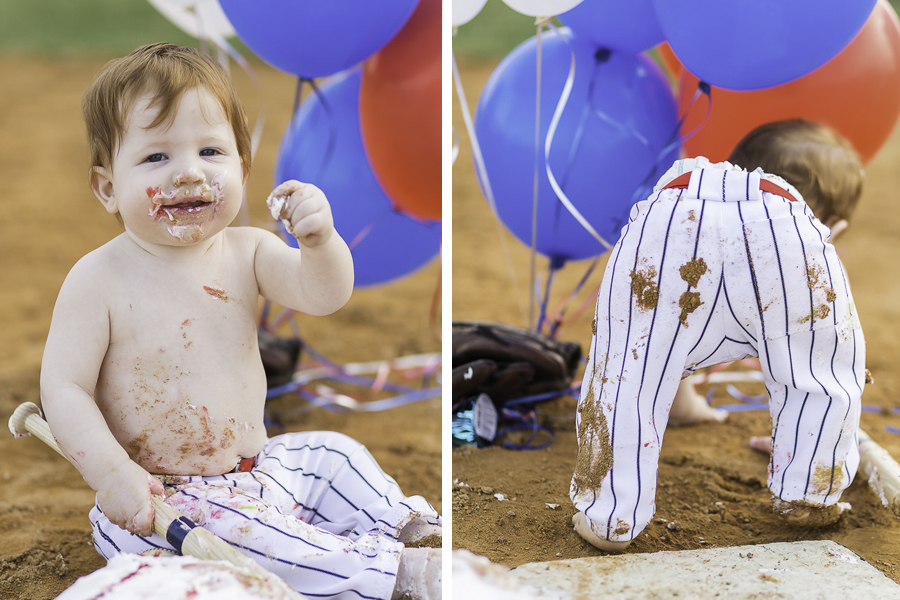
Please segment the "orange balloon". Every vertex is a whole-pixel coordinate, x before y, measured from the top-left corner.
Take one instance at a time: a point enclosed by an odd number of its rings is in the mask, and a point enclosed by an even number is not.
[[[441,220],[441,123],[441,0],[421,0],[405,26],[385,47],[365,62],[360,89],[360,125],[365,149],[374,174],[397,210],[421,219]]]
[[[853,144],[864,162],[869,161],[889,137],[900,113],[900,20],[887,0],[879,0],[861,31],[840,53],[823,66],[809,74],[786,84],[761,90],[741,92],[711,88],[712,105],[708,120],[699,131],[683,144],[687,156],[704,156],[714,162],[725,161],[737,143],[754,128],[765,123],[792,118],[800,118],[829,125]],[[708,111],[707,96],[701,95],[690,110],[681,129],[682,135],[687,135],[702,123]],[[684,114],[698,88],[698,79],[685,69],[679,83],[679,113]]]
[[[685,69],[671,48],[668,42],[664,41],[653,48],[656,52],[659,58],[660,65],[668,77],[677,81]]]

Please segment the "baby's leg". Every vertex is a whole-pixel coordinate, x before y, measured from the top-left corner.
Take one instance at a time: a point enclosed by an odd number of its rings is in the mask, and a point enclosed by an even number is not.
[[[686,378],[680,382],[670,411],[668,424],[673,425],[689,425],[704,422],[723,422],[727,417],[727,411],[711,407],[703,396],[697,393],[693,385]]]
[[[859,463],[859,454],[856,436],[860,414],[860,400],[864,376],[864,344],[861,331],[857,330],[843,336],[834,328],[824,328],[767,341],[761,353],[761,361],[771,399],[770,410],[773,426],[772,448],[767,485],[773,493],[775,511],[794,521],[805,521],[812,525],[833,522],[838,516],[837,503],[842,492],[852,481]]]
[[[382,470],[364,446],[346,435],[327,431],[284,434],[271,439],[258,457],[257,465],[252,474],[259,485],[247,491],[254,494],[258,493],[276,503],[283,511],[319,528],[354,539],[371,531],[380,532],[392,539],[408,544],[429,536],[440,537],[442,520],[436,510],[421,496],[405,496],[395,481]]]
[[[405,547],[374,530],[354,540],[325,531],[284,513],[269,501],[248,494],[225,483],[217,484],[197,478],[195,482],[177,486],[177,491],[165,501],[193,521],[234,546],[283,579],[295,589],[310,597],[359,596],[386,599],[391,598]],[[91,513],[95,546],[102,555],[108,558],[119,552],[139,553],[152,548],[173,549],[165,539],[155,534],[147,539],[132,535],[112,524],[95,508]]]
[[[598,298],[594,324],[595,331],[576,416],[579,450],[569,495],[579,512],[573,520],[579,534],[600,549],[620,550],[644,529],[655,511],[658,460],[669,411],[692,349],[703,334],[715,306],[721,271],[717,236],[698,237],[701,225],[707,226],[700,202],[662,202],[639,205],[640,218],[631,222],[609,260]]]

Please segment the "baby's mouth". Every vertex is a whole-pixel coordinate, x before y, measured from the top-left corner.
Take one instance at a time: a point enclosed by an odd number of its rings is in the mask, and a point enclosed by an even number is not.
[[[200,183],[195,185],[179,186],[169,192],[163,192],[161,187],[147,187],[146,194],[151,203],[149,216],[170,226],[187,226],[201,223],[213,218],[217,211],[217,207],[224,199],[223,187],[226,174],[222,173],[216,175],[210,184]]]
[[[167,198],[165,195],[161,194],[152,199],[152,203],[150,215],[157,219],[171,222],[181,218],[189,218],[204,213],[206,209],[213,206],[215,202],[204,197],[200,196],[195,196],[183,198]]]
[[[163,205],[159,205],[155,211],[154,216],[158,219],[169,221],[174,221],[179,218],[189,217],[201,214],[215,203],[209,201],[201,200],[186,200],[186,201],[173,204]]]

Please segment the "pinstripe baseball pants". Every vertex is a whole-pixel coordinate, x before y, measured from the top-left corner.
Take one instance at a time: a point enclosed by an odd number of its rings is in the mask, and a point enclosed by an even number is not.
[[[569,494],[577,509],[587,516],[595,535],[618,543],[632,540],[647,526],[655,511],[658,460],[669,411],[680,379],[698,368],[758,355],[766,383],[773,429],[773,446],[768,472],[768,487],[779,499],[821,506],[834,504],[855,475],[859,460],[856,436],[864,374],[864,341],[845,273],[824,227],[804,204],[758,190],[760,174],[712,167],[693,170],[687,190],[663,189],[636,205],[609,259],[597,303],[592,344],[577,414],[579,451]]]
[[[363,445],[340,433],[320,431],[284,434],[270,439],[258,457],[254,470],[211,477],[171,477],[166,480],[167,503],[198,524],[237,547],[309,598],[390,599],[403,546],[397,539],[402,527],[417,520],[439,525],[442,519],[421,496],[405,497],[394,480],[383,472]],[[96,505],[90,513],[95,547],[106,559],[119,552],[139,553],[154,548],[173,548],[166,540],[156,534],[146,538],[130,534],[110,522]]]

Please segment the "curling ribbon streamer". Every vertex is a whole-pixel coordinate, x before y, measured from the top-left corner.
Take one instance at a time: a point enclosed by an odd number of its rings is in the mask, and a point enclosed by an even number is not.
[[[455,87],[459,101],[464,122],[470,140],[470,144],[474,162],[482,185],[483,192],[494,217],[507,265],[514,288],[514,294],[518,301],[521,316],[525,321],[525,310],[521,303],[521,297],[519,291],[518,282],[512,264],[507,243],[502,228],[490,182],[480,146],[468,106],[454,54],[452,64]]]
[[[591,225],[570,201],[557,182],[550,165],[550,149],[558,124],[566,105],[574,83],[575,67],[575,53],[571,50],[571,56],[569,72],[561,95],[551,120],[545,140],[544,149],[545,168],[551,187],[560,201],[569,212],[589,234],[593,237],[607,250],[611,250],[613,246],[606,241]],[[562,37],[566,39],[563,33],[559,32]]]

